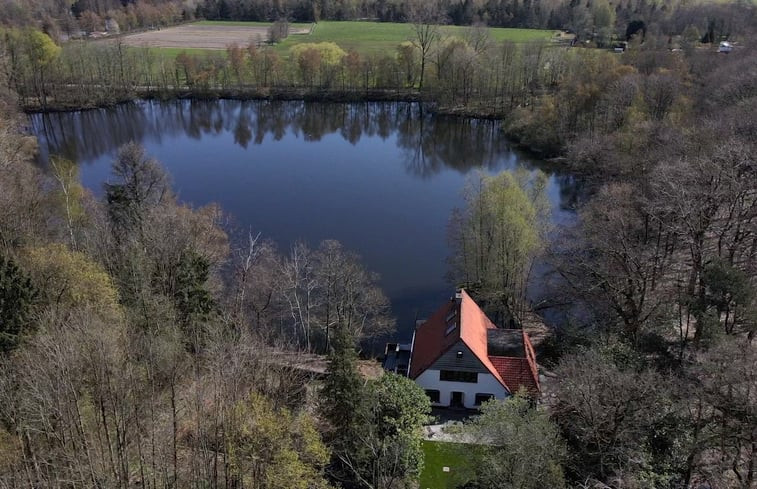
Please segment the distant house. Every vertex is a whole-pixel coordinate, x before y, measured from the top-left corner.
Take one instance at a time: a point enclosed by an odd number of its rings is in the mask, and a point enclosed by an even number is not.
[[[491,398],[502,399],[516,392],[522,387],[535,396],[539,391],[539,381],[534,350],[526,332],[519,329],[501,329],[496,327],[467,293],[462,289],[426,321],[416,327],[409,354],[408,376],[424,389],[434,406],[477,408],[482,402]],[[398,344],[396,352],[402,351]]]
[[[733,49],[733,45],[730,43],[726,41],[722,41],[719,45],[718,50],[719,53],[730,53]]]

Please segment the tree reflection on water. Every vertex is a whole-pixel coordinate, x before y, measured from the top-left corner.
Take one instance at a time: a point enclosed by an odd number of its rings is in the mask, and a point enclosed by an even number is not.
[[[261,145],[266,137],[279,141],[289,132],[307,141],[318,141],[328,135],[336,134],[354,145],[363,137],[395,138],[397,146],[402,149],[405,169],[411,175],[426,179],[445,169],[454,169],[464,174],[472,168],[494,168],[505,154],[514,160],[518,158],[504,137],[497,122],[453,117],[436,116],[415,103],[311,103],[292,101],[237,101],[233,100],[185,101],[150,101],[122,104],[113,108],[52,114],[36,114],[31,117],[32,131],[40,137],[41,145],[40,163],[47,161],[50,154],[58,154],[79,162],[91,161],[131,141],[161,143],[163,139],[183,135],[198,140],[206,136],[227,132],[233,134],[235,144],[246,149],[251,145]]]

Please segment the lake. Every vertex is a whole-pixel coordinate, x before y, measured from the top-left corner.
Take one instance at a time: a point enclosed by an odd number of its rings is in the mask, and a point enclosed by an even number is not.
[[[82,183],[97,195],[103,195],[103,183],[109,180],[110,166],[120,146],[132,140],[142,144],[170,173],[175,191],[181,200],[198,207],[215,201],[234,218],[235,228],[274,239],[283,251],[300,239],[315,247],[322,239],[334,238],[362,256],[365,267],[381,274],[381,285],[389,298],[398,321],[399,339],[410,339],[416,317],[426,317],[455,291],[445,279],[447,254],[447,223],[452,209],[463,204],[461,193],[468,175],[476,169],[489,173],[520,167],[546,170],[550,175],[548,191],[556,224],[571,222],[574,187],[571,176],[551,173],[546,163],[513,148],[503,136],[498,122],[435,116],[412,103],[365,103],[339,104],[257,101],[147,101],[120,105],[113,108],[29,116],[31,127],[40,142],[40,161],[42,165],[55,153],[78,162]],[[540,276],[536,273],[530,294],[538,295]]]

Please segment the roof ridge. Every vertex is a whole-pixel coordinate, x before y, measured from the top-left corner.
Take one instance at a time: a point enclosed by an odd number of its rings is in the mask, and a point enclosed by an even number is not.
[[[508,392],[512,391],[489,358],[487,336],[487,330],[491,329],[489,325],[495,327],[492,322],[476,302],[470,296],[465,289],[461,289],[460,314],[460,339],[474,354],[489,372]],[[475,312],[478,317],[473,319],[478,319],[477,323],[485,328],[478,333],[483,333],[483,344],[484,352],[480,352],[480,347],[471,346],[468,340],[468,335],[463,330],[464,324],[463,319],[466,315],[463,308],[469,305],[473,306],[471,312]],[[470,329],[473,325],[468,325]]]

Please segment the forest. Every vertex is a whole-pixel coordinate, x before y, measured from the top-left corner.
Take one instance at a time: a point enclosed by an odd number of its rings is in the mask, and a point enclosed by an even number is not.
[[[571,172],[580,184],[575,227],[546,229],[539,181],[512,172],[471,182],[465,206],[449,224],[471,239],[451,241],[450,281],[473,290],[497,318],[517,317],[526,310],[560,310],[563,320],[539,351],[539,362],[556,380],[537,408],[521,397],[485,406],[482,415],[462,427],[471,433],[496,432],[502,438],[471,461],[479,475],[464,487],[757,488],[757,161],[757,10],[751,2],[493,2],[433,5],[410,18],[411,3],[309,4],[301,19],[371,17],[410,21],[408,42],[381,56],[366,56],[334,46],[312,46],[285,60],[269,47],[229,46],[226,53],[167,57],[133,51],[117,43],[61,42],[65,24],[96,16],[134,15],[134,25],[171,24],[190,17],[266,19],[297,15],[297,5],[264,6],[264,2],[1,1],[0,7],[0,141],[0,488],[43,487],[412,488],[422,470],[421,430],[429,415],[429,402],[416,384],[395,375],[365,376],[359,346],[393,331],[395,322],[375,274],[365,268],[358,255],[335,241],[301,243],[282,251],[263,235],[235,232],[218,205],[194,208],[177,200],[162,166],[136,143],[121,147],[101,198],[81,186],[76,162],[54,157],[46,169],[36,164],[37,141],[26,133],[24,111],[107,105],[140,97],[217,96],[313,97],[415,97],[439,111],[502,118],[506,136]],[[443,38],[436,27],[441,21],[456,22],[455,9],[463,9],[459,21],[598,32],[586,47],[491,42],[483,24],[473,24],[463,38]],[[549,261],[555,269],[548,302],[528,305],[522,290],[536,258]],[[297,366],[298,355],[328,356],[329,368],[319,382]],[[600,48],[602,37],[625,35],[633,21],[642,21],[622,55]],[[739,46],[728,54],[716,53],[712,44],[728,38]],[[138,11],[165,12],[164,20],[139,20]],[[559,236],[547,246],[546,233]]]
[[[655,33],[681,32],[689,25],[723,30],[730,33],[748,25],[749,19],[741,16],[733,7],[750,8],[749,0],[739,0],[729,3],[644,0],[592,0],[585,2],[573,0],[436,0],[429,2],[398,0],[286,0],[280,1],[260,0],[3,0],[0,4],[0,25],[39,25],[52,37],[62,34],[70,35],[81,29],[89,32],[105,29],[105,19],[114,19],[122,30],[153,28],[201,18],[216,20],[255,21],[275,21],[281,19],[297,22],[310,22],[324,20],[376,20],[384,22],[411,22],[420,8],[433,10],[446,23],[469,25],[480,22],[490,26],[505,27],[568,29],[581,34],[603,29],[613,29],[615,21],[624,30],[631,21],[641,21],[653,27]]]

